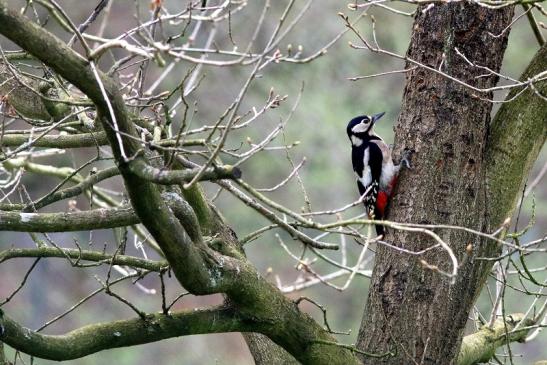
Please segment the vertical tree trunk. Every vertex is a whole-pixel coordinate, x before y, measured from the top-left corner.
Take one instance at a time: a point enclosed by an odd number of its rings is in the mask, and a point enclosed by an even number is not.
[[[415,151],[412,157],[413,169],[404,174],[391,205],[389,219],[394,221],[464,226],[481,231],[486,227],[485,149],[492,104],[473,96],[490,97],[475,92],[428,70],[418,68],[408,73],[401,112],[396,129],[396,153],[405,148]],[[452,271],[448,255],[439,248],[416,258],[385,247],[378,248],[370,291],[358,339],[358,347],[366,351],[378,353],[397,348],[397,357],[382,360],[365,358],[365,363],[384,364],[451,364],[457,353],[470,308],[479,292],[490,264],[484,261],[473,261],[472,257],[483,256],[492,251],[492,245],[464,232],[439,230],[438,234],[451,246],[461,264],[455,284],[451,284],[448,278],[422,266],[421,258],[445,271]],[[478,88],[486,88],[496,85],[496,76],[477,77],[486,74],[485,70],[471,66],[455,52],[455,48],[477,65],[499,71],[507,41],[508,31],[499,36],[511,22],[513,11],[511,7],[495,10],[463,3],[443,5],[437,4],[430,9],[419,8],[416,17],[408,57],[428,66],[435,68]],[[387,240],[404,249],[419,251],[436,243],[430,237],[413,233],[390,231]],[[468,254],[466,247],[473,244],[473,253]]]

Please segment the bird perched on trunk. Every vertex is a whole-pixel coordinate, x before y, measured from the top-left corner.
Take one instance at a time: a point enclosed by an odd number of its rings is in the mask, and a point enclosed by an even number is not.
[[[402,165],[410,167],[406,154],[399,165],[394,165],[389,146],[373,130],[375,124],[385,113],[383,112],[372,116],[364,115],[354,118],[347,124],[347,133],[352,145],[352,161],[353,169],[357,175],[357,185],[361,196],[364,196],[363,201],[368,215],[371,219],[380,220],[384,219],[387,205],[397,182],[399,172]],[[385,232],[384,226],[376,225],[376,231],[379,236],[383,236]]]

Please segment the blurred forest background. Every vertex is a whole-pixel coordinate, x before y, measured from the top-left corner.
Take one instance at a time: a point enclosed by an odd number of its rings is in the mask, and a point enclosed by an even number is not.
[[[300,102],[285,129],[284,138],[287,143],[299,142],[290,152],[295,163],[307,159],[300,175],[314,210],[332,209],[354,201],[358,196],[350,161],[350,147],[345,130],[346,122],[356,115],[386,112],[376,129],[390,144],[393,137],[393,124],[399,113],[404,84],[404,74],[394,74],[351,82],[349,77],[403,69],[405,65],[399,60],[348,47],[348,40],[358,43],[353,34],[347,33],[326,54],[307,64],[280,63],[269,67],[258,82],[254,83],[241,109],[246,110],[265,101],[271,88],[289,99],[278,108],[262,116],[258,126],[241,132],[239,142],[258,141],[291,111],[303,84],[304,89]],[[74,269],[64,260],[44,259],[39,262],[23,290],[4,307],[15,320],[34,330],[101,286],[92,276],[104,277],[107,268]],[[240,334],[223,334],[179,338],[135,347],[105,351],[69,363],[80,365],[95,364],[253,364],[252,359]],[[319,1],[312,1],[311,7],[279,48],[285,53],[290,46],[295,53],[301,46],[303,57],[313,54],[344,30],[344,23],[337,14],[343,12],[353,16],[345,1]],[[192,123],[212,122],[230,104],[249,72],[248,66],[226,67],[204,66],[202,73],[204,77],[198,89],[188,100],[195,112]],[[331,326],[337,331],[351,331],[349,335],[340,335],[339,339],[345,343],[355,343],[369,284],[368,278],[358,277],[346,291],[340,292],[321,284],[299,293],[289,294],[296,298],[301,295],[312,297],[327,308]],[[265,236],[246,245],[246,253],[260,271],[274,282],[290,285],[301,274],[272,235]],[[52,334],[63,333],[86,324],[133,317],[134,311],[102,293],[44,331]],[[261,153],[241,166],[245,179],[259,187],[273,187],[291,172],[284,149]],[[525,16],[513,25],[501,73],[518,77],[539,47]],[[368,13],[375,16],[378,41],[384,48],[404,55],[411,35],[412,17],[396,15],[375,7]],[[219,48],[245,47],[263,5],[263,1],[251,1],[243,11],[235,14],[231,20],[231,37],[221,22],[216,42]],[[547,185],[545,177],[524,200],[518,228],[524,227],[530,222],[535,204],[535,222],[522,241],[528,241],[545,236],[547,229]],[[215,201],[240,238],[269,223],[226,193],[221,193]],[[136,25],[135,1],[112,1],[105,37],[115,36]],[[0,299],[7,297],[19,284],[34,259],[17,259],[0,264]],[[50,234],[52,238],[70,248],[72,240],[78,240],[84,248],[91,241],[95,249],[113,245],[119,232],[107,230],[90,233]],[[547,335],[545,331],[533,343],[512,345],[514,364],[527,364],[547,358]],[[137,288],[128,281],[116,286],[119,295],[132,298],[145,311],[158,311],[161,307],[161,297]],[[295,210],[305,204],[297,179],[270,196]],[[76,24],[84,22],[98,1],[59,0]],[[38,198],[58,183],[58,179],[27,174],[24,183],[33,198]],[[275,0],[271,2],[271,10],[256,43],[263,46],[287,2]],[[0,250],[12,247],[32,247],[34,243],[28,234],[0,232]],[[524,311],[533,298],[524,298],[508,288],[504,302],[506,313]],[[174,308],[188,308],[222,302],[219,296],[195,297],[189,296],[181,299]],[[159,88],[173,89],[189,70],[189,64],[181,62]],[[64,166],[76,167],[89,158],[82,150],[64,154]],[[160,282],[157,274],[150,274],[140,282],[146,288],[160,292]],[[547,152],[545,147],[534,168],[529,181],[533,180],[547,163]],[[181,290],[175,280],[167,279],[168,298],[174,298]],[[45,27],[65,40],[69,38],[51,18]],[[539,253],[529,261],[531,267],[543,266],[547,263],[545,253]],[[142,19],[151,18],[148,1],[138,1]],[[356,26],[365,34],[370,34],[370,17],[365,17]],[[146,80],[150,86],[163,69],[154,65]],[[118,190],[123,186],[118,176],[101,185]],[[490,304],[486,290],[476,306],[486,312]],[[49,206],[45,211],[67,210],[66,201]],[[316,308],[302,304],[320,322],[323,314]],[[210,197],[216,194],[218,186],[207,182],[206,187]],[[179,0],[164,1],[165,6],[180,8]],[[395,3],[398,10],[413,11],[413,7]],[[238,148],[234,132],[228,147]],[[88,202],[78,201],[80,209],[89,209]],[[50,365],[54,362],[37,359],[33,363]],[[36,6],[43,20],[47,16],[42,7]],[[23,1],[10,1],[10,5],[25,6]],[[88,32],[93,33],[101,22],[96,22]],[[4,49],[12,49],[10,44],[3,39]],[[502,100],[505,94],[499,93],[493,99]],[[297,7],[302,8],[306,2],[297,0]],[[13,357],[13,351],[8,348],[8,356]],[[522,14],[522,8],[517,8],[517,15]],[[357,214],[361,206],[351,210]],[[524,360],[517,356],[526,353]]]

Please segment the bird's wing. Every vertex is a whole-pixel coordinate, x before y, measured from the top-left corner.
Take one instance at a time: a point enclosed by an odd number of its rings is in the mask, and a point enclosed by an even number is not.
[[[371,143],[367,145],[368,151],[368,156],[366,169],[369,171],[369,175],[368,186],[363,186],[359,178],[358,185],[361,196],[366,193],[364,201],[363,201],[369,216],[376,215],[375,208],[379,190],[380,179],[382,167],[382,153],[380,149],[376,144]],[[365,162],[362,158],[360,163],[364,166]]]
[[[372,140],[369,142],[373,145],[377,146],[382,156],[384,156],[383,164],[388,163],[391,161],[391,150],[387,144],[381,139],[377,139],[379,140]]]
[[[370,143],[369,148],[369,166],[371,171],[372,183],[376,182],[379,183],[382,170],[383,160],[383,155],[381,147],[376,143]]]
[[[360,146],[362,147],[353,147],[352,150],[352,164],[354,172],[360,177],[362,177],[363,172],[364,168],[364,163],[363,159],[364,155],[364,146]]]
[[[396,182],[397,177],[399,170],[399,166],[394,165],[391,155],[391,150],[389,146],[382,140],[375,140],[370,143],[377,146],[381,152],[383,157],[380,178],[380,190],[384,190],[390,195],[393,188]]]

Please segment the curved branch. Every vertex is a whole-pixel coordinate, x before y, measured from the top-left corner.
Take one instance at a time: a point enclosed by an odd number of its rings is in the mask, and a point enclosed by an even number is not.
[[[35,202],[28,205],[25,209],[26,210],[30,208],[35,209],[39,209],[55,202],[61,200],[76,196],[82,194],[86,190],[93,187],[93,185],[98,183],[106,179],[119,175],[118,167],[114,166],[99,171],[89,176],[74,186],[57,191],[52,194],[50,193],[41,198]]]
[[[38,248],[26,249],[12,248],[0,252],[0,263],[11,259],[29,257],[35,258],[42,257],[64,258],[68,257],[72,259],[96,262],[103,262],[115,265],[125,265],[141,269],[158,272],[168,267],[167,261],[154,261],[126,255],[112,255],[90,250],[83,250],[63,248],[47,247],[43,246]]]
[[[171,210],[178,219],[185,229],[189,236],[192,241],[196,243],[203,244],[203,237],[202,237],[200,224],[197,217],[189,203],[182,199],[178,194],[172,193],[166,193],[161,194],[169,206]]]
[[[144,321],[140,318],[88,325],[63,335],[45,335],[31,330],[22,326],[8,317],[0,309],[0,340],[8,345],[29,355],[51,360],[64,361],[78,358],[107,349],[131,346],[159,341],[164,339],[188,335],[241,331],[244,332],[249,331],[251,322],[241,320],[235,316],[232,309],[228,307],[217,307],[215,308],[177,312],[170,315],[158,314],[148,314]]]
[[[140,162],[147,165],[138,135],[117,84],[110,78],[98,71],[93,63],[85,59],[64,44],[61,40],[18,13],[9,9],[5,0],[0,0],[0,33],[17,44],[43,62],[64,78],[77,87],[93,101],[97,108],[98,115],[122,174],[131,203],[140,219],[158,243],[172,267],[174,274],[184,287],[196,294],[205,294],[217,291],[215,287],[222,286],[223,280],[211,280],[209,271],[200,250],[208,250],[203,244],[198,247],[190,242],[183,227],[164,202],[157,187],[152,183],[142,179],[131,172],[131,164]]]
[[[119,175],[120,172],[117,166],[112,166],[89,176],[74,186],[47,195],[35,202],[27,205],[25,212],[29,209],[39,209],[55,202],[82,194],[83,192],[99,182],[112,177]],[[165,171],[157,168],[152,167],[139,161],[134,164],[141,168],[132,167],[136,174],[147,180],[160,184],[179,184],[190,181],[198,174],[198,169]],[[241,172],[238,168],[227,165],[209,169],[200,177],[200,181],[208,180],[212,181],[222,179],[236,179],[241,176]]]
[[[64,78],[77,87],[94,102],[122,176],[134,210],[163,251],[177,279],[187,290],[196,295],[225,292],[231,301],[237,305],[238,315],[246,319],[242,323],[250,327],[236,326],[239,322],[232,317],[226,324],[233,326],[233,330],[261,332],[280,345],[304,364],[357,364],[358,360],[352,350],[342,346],[332,346],[334,338],[307,314],[300,312],[299,308],[276,288],[263,278],[249,262],[222,255],[211,249],[203,242],[191,242],[182,224],[166,204],[156,185],[136,175],[130,170],[133,163],[147,163],[136,129],[132,123],[118,84],[98,71],[93,64],[76,53],[53,35],[16,12],[8,9],[5,0],[0,0],[0,33],[39,59]],[[223,323],[221,317],[217,318],[213,314],[212,318],[197,321],[203,334],[211,330],[212,323]],[[153,327],[145,326],[137,329],[149,339]],[[115,344],[120,341],[110,330],[104,337]],[[63,351],[67,351],[67,342],[63,342]],[[25,351],[34,351],[34,347],[25,347]],[[183,330],[185,326],[177,325],[178,330]],[[248,86],[252,78],[249,78],[244,88]],[[4,337],[0,335],[0,341],[4,341]],[[93,337],[97,337],[96,330]]]

